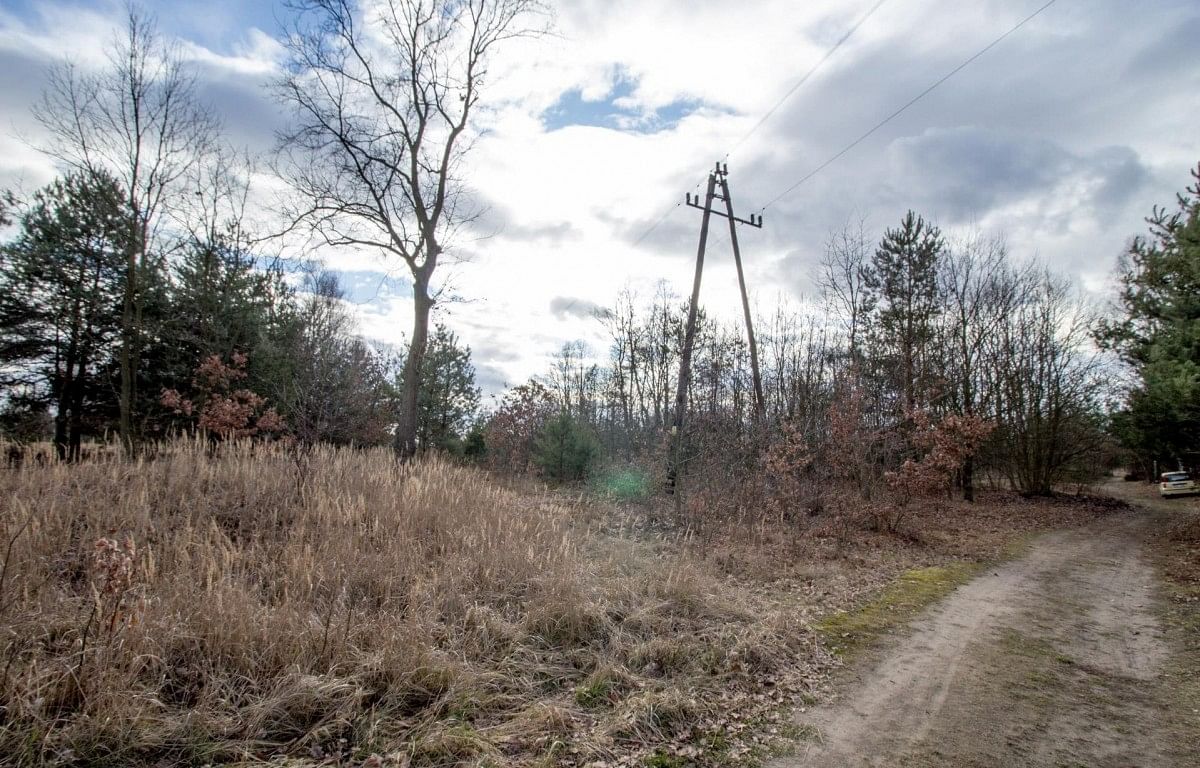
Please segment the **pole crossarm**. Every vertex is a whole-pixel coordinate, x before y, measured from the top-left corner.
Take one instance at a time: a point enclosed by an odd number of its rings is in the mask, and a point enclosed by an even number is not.
[[[746,225],[761,229],[763,225],[763,220],[762,215],[750,214],[749,220],[727,214],[713,208],[711,213]],[[706,206],[699,195],[693,197],[690,193],[686,193],[686,205],[702,210],[706,210]],[[723,200],[725,199],[717,194],[714,198]]]

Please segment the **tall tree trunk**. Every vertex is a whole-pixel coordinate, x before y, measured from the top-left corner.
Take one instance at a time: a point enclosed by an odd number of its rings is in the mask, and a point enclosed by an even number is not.
[[[82,431],[83,427],[82,420],[84,401],[84,386],[86,367],[86,363],[81,362],[78,375],[75,377],[72,392],[68,432],[67,459],[71,462],[78,462],[81,458]]]
[[[68,439],[67,458],[69,462],[75,463],[80,461],[82,453],[81,445],[82,441],[82,425],[80,416],[77,410],[72,410],[68,433]]]
[[[415,305],[413,332],[402,375],[402,385],[400,409],[397,428],[394,439],[394,448],[399,457],[404,460],[412,459],[417,450],[417,411],[421,366],[427,344],[430,311],[435,301],[429,296],[427,278],[418,277],[414,282],[413,292]]]
[[[132,422],[135,330],[134,315],[134,305],[137,280],[137,255],[136,236],[128,248],[125,285],[122,308],[120,358],[119,430],[122,443],[126,451],[132,451],[133,445]]]
[[[57,399],[54,421],[54,447],[59,461],[67,459],[68,441],[68,409],[65,396],[60,395]]]
[[[76,362],[78,353],[79,341],[80,309],[81,301],[76,297],[71,312],[71,322],[69,340],[65,356],[65,364],[56,372],[55,395],[56,414],[54,421],[54,445],[59,460],[68,460],[68,425],[74,399]],[[56,357],[56,367],[60,364]]]

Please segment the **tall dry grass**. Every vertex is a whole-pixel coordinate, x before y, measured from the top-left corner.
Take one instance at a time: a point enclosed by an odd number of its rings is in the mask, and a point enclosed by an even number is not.
[[[0,469],[0,548],[10,545],[0,578],[0,753],[8,764],[192,764],[291,757],[359,764],[375,753],[388,762],[415,765],[577,763],[687,742],[724,725],[730,690],[759,691],[795,667],[811,635],[786,613],[767,613],[687,561],[646,544],[590,534],[553,495],[500,488],[476,471],[432,460],[405,469],[385,451],[317,450],[305,456],[232,445],[211,456],[201,444],[179,443],[149,460]]]

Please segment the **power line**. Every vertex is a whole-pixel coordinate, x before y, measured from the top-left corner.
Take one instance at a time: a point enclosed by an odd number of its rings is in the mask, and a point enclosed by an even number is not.
[[[853,24],[798,81],[791,86],[776,102],[723,156],[722,161],[726,160],[771,118],[787,100],[807,82],[858,30],[887,0],[877,0],[874,5]],[[681,203],[676,203],[671,206],[633,242],[634,248],[646,239]],[[699,188],[707,177],[707,173],[693,186],[693,191]]]
[[[993,48],[1057,2],[1059,0],[1050,0],[950,71],[838,152],[822,163],[772,199],[758,210],[765,213],[766,208],[777,202],[839,159],[945,82]]]
[[[769,109],[749,131],[738,140],[721,160],[726,160],[752,135],[777,112],[782,105],[821,68],[823,64],[837,52],[840,48],[887,0],[878,0],[864,15],[860,17],[812,67]]]
[[[632,247],[637,247],[647,237],[677,208],[681,206],[681,203],[676,202],[664,211],[662,215],[632,243]]]

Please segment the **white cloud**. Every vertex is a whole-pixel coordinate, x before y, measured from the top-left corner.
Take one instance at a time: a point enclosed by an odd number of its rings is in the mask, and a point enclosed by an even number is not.
[[[266,78],[277,74],[285,53],[282,42],[262,31],[252,28],[246,32],[245,38],[235,43],[231,54],[222,54],[190,41],[183,41],[181,46],[184,57],[198,63],[232,75],[256,78]]]

